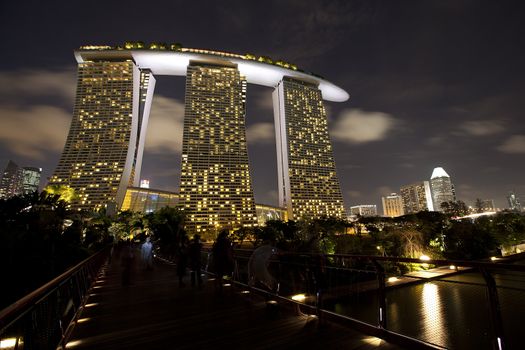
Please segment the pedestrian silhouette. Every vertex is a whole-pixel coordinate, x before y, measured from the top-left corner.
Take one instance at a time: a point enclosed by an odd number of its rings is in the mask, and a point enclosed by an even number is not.
[[[218,235],[217,239],[212,248],[213,263],[217,277],[216,281],[216,285],[219,291],[222,291],[223,283],[223,278],[224,276],[232,273],[233,269],[234,262],[233,257],[233,251],[231,242],[228,238],[228,231],[224,230]]]
[[[149,237],[147,237],[145,242],[142,245],[141,249],[141,253],[142,263],[144,268],[150,270],[153,268],[153,246],[151,242]]]
[[[188,248],[188,252],[189,264],[191,271],[191,285],[194,286],[196,285],[196,279],[198,282],[199,287],[202,285],[201,270],[201,266],[202,260],[201,256],[202,244],[200,241],[200,237],[197,233],[193,238]]]
[[[184,287],[185,285],[183,279],[186,274],[188,254],[187,250],[188,246],[188,238],[185,234],[179,243],[177,255],[177,265],[176,267],[179,284],[179,287]]]

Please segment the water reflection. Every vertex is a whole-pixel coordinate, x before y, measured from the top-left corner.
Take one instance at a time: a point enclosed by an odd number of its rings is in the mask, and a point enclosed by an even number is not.
[[[447,344],[447,340],[441,339],[444,332],[439,331],[444,329],[444,318],[442,305],[438,287],[435,283],[429,282],[423,285],[422,300],[422,335],[423,339],[430,339],[435,343]]]

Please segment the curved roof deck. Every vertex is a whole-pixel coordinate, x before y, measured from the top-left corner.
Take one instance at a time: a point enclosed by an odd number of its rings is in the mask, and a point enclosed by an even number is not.
[[[323,99],[334,102],[344,102],[350,97],[345,90],[322,78],[308,73],[287,68],[246,58],[241,55],[195,49],[184,49],[180,51],[137,49],[133,50],[111,49],[82,49],[74,51],[77,62],[105,59],[132,59],[140,69],[150,69],[154,75],[164,75],[185,76],[190,61],[200,61],[215,64],[233,63],[237,65],[240,73],[246,77],[246,82],[269,87],[276,87],[285,75],[290,77],[312,83],[318,86],[321,91]]]

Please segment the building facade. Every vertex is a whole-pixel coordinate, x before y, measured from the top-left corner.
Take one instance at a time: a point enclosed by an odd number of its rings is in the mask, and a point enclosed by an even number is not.
[[[445,202],[451,202],[456,201],[455,191],[450,177],[442,167],[437,167],[433,170],[430,181],[434,210],[437,211],[442,211],[441,204]]]
[[[38,191],[41,177],[42,168],[30,167],[23,167],[21,170],[21,181],[22,193],[26,194],[31,193]]]
[[[322,100],[321,92],[316,85],[295,79],[284,77],[273,93],[277,151],[279,205],[287,209],[289,218],[296,220],[326,216],[344,217],[345,212],[328,131],[327,115]]]
[[[21,190],[21,175],[19,166],[10,159],[2,175],[0,182],[0,199],[4,198],[5,199],[20,194]]]
[[[177,193],[140,187],[128,187],[121,209],[123,211],[127,210],[135,212],[150,213],[158,210],[164,207],[177,207],[179,202],[179,196]]]
[[[423,181],[412,184],[404,186],[400,188],[400,194],[402,198],[403,202],[404,212],[405,214],[416,213],[420,211],[433,211],[434,209],[432,198],[431,190],[429,181]]]
[[[395,217],[404,215],[404,209],[402,197],[395,193],[393,193],[387,196],[383,197],[382,198],[383,212],[385,217]]]
[[[518,196],[513,192],[509,192],[507,199],[509,205],[509,209],[515,211],[519,211],[519,213],[522,209],[520,200]]]
[[[282,208],[268,205],[260,204],[255,204],[258,224],[260,226],[265,226],[267,221],[272,220],[288,221],[287,210],[284,208]]]
[[[193,62],[188,68],[187,72],[180,189],[180,204],[187,213],[187,225],[189,230],[195,232],[216,231],[220,228],[252,227],[257,224],[254,199],[250,175],[245,128],[246,100],[246,81],[235,65],[216,65]]]
[[[350,213],[351,215],[367,217],[372,216],[377,216],[377,206],[375,205],[357,205],[359,206],[354,206],[350,207]]]
[[[122,209],[127,187],[137,187],[140,176],[144,144],[155,83],[155,75],[186,76],[185,110],[180,188],[180,204],[186,211],[190,230],[201,232],[213,229],[256,225],[257,221],[249,165],[245,131],[246,105],[246,89],[248,82],[274,88],[274,119],[276,124],[277,138],[280,201],[287,209],[289,217],[296,220],[326,215],[343,217],[344,209],[327,128],[327,117],[322,100],[341,102],[349,98],[345,91],[320,77],[298,70],[295,65],[260,57],[197,49],[183,48],[178,45],[151,45],[146,49],[143,44],[126,43],[123,47],[85,46],[74,52],[78,65],[77,90],[72,122],[62,155],[49,184],[69,186],[75,190],[78,198],[70,206],[75,209],[96,210],[102,208]]]
[[[78,198],[70,205],[77,209],[96,210],[108,207],[120,208],[128,185],[136,186],[140,172],[145,134],[154,80],[149,71],[141,72],[132,60],[128,59],[117,61],[102,57],[100,59],[78,63],[77,90],[72,122],[63,152],[54,173],[49,182],[50,185],[65,185],[74,189]],[[140,97],[145,90],[149,90],[150,99]]]

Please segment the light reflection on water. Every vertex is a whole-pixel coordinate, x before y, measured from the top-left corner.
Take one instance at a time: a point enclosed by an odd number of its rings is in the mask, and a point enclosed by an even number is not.
[[[483,281],[476,276],[454,276],[455,282],[470,282],[469,284],[435,281],[401,287],[387,290],[387,329],[402,334],[433,344],[452,349],[491,349],[491,334],[486,291]],[[334,304],[334,311],[376,325],[375,320],[377,294],[370,291]]]
[[[422,299],[423,297],[422,310],[422,337],[425,339],[434,339],[436,334],[436,330],[440,330],[444,329],[444,321],[443,308],[441,304],[441,300],[437,285],[431,282],[423,284]],[[442,334],[447,334],[447,332],[439,332],[440,336],[432,343],[438,342],[447,344],[449,339],[443,339]]]

